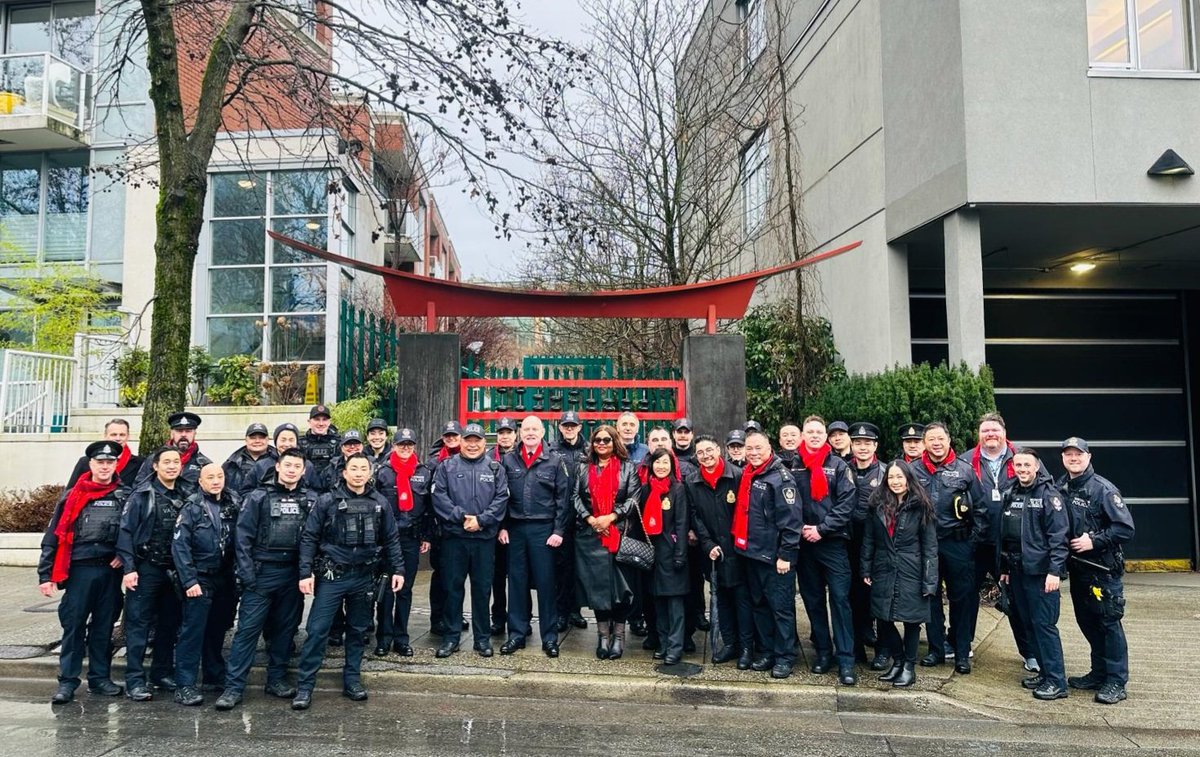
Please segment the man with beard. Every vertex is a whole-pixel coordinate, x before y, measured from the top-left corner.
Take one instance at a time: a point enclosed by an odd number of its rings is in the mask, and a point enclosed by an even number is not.
[[[200,470],[213,461],[200,452],[196,439],[197,429],[202,420],[197,414],[185,411],[169,415],[168,422],[171,430],[168,445],[177,449],[180,455],[181,469],[178,478],[178,485],[185,496],[197,490]],[[137,476],[135,489],[156,476],[152,464],[147,460],[141,467]]]

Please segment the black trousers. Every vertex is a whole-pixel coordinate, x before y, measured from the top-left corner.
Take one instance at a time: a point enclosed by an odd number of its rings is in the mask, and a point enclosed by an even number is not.
[[[508,611],[507,582],[509,563],[509,546],[496,542],[494,550],[494,564],[491,591],[491,600],[490,621],[492,625],[503,627],[507,621]]]
[[[304,600],[298,588],[298,566],[295,561],[287,562],[263,562],[259,568],[253,589],[247,588],[243,591],[237,621],[237,627],[231,647],[227,668],[225,687],[240,693],[244,691],[249,670],[254,661],[258,637],[265,632],[268,659],[267,678],[268,684],[284,682],[292,642],[300,622]]]
[[[719,585],[716,591],[717,616],[719,632],[725,645],[754,652],[754,613],[749,591],[744,584],[728,587]]]
[[[976,593],[980,591],[987,576],[991,576],[995,582],[999,581],[996,552],[993,543],[976,545],[975,563]],[[1015,602],[1010,602],[1007,618],[1012,634],[1020,656],[1024,658],[1035,657],[1031,650],[1031,644],[1027,635],[1025,622],[1020,616],[1020,611]],[[948,641],[954,646],[953,634]]]
[[[870,636],[875,624],[870,608],[870,587],[863,582],[861,574],[861,557],[865,522],[852,521],[851,539],[848,543],[848,557],[851,575],[849,598],[854,632],[852,652],[857,660],[866,656],[866,639]]]
[[[446,594],[443,621],[446,626],[444,641],[456,643],[460,642],[467,580],[469,576],[471,587],[472,628],[475,645],[490,645],[490,630],[488,626],[489,610],[488,604],[494,580],[495,550],[497,543],[494,538],[473,539],[454,536],[447,536],[442,538],[442,569],[445,575]]]
[[[445,575],[442,566],[442,545],[443,537],[435,534],[431,539],[431,545],[429,555],[429,561],[431,570],[428,594],[430,607],[431,629],[434,633],[440,633],[445,630],[441,627],[444,623],[446,595]]]
[[[564,535],[562,544],[554,551],[556,580],[556,598],[557,614],[560,619],[580,614],[581,604],[576,589],[575,548],[575,531],[574,527],[568,527]]]
[[[1114,599],[1117,604],[1122,604],[1124,593],[1121,577],[1109,574],[1071,568],[1070,573],[1070,593],[1077,623],[1090,648],[1090,673],[1103,677],[1107,683],[1117,683],[1124,687],[1128,681],[1128,647],[1121,619],[1105,612],[1101,601],[1097,600],[1092,592],[1093,581],[1103,595]]]
[[[1049,682],[1063,688],[1067,686],[1061,640],[1057,626],[1060,610],[1060,591],[1046,593],[1044,589],[1046,574],[1029,574],[1016,571],[1010,575],[1010,585],[1013,590],[1013,597],[1021,607],[1021,613],[1026,622],[1026,628],[1033,645],[1033,651],[1039,662],[1042,676]]]
[[[163,567],[143,561],[137,565],[138,586],[126,594],[126,687],[130,688],[147,683],[144,661],[151,624],[155,624],[155,639],[153,661],[150,672],[151,681],[157,681],[172,675],[174,671],[174,654],[180,620],[181,604],[174,581]]]
[[[658,649],[667,657],[682,657],[683,653],[686,604],[685,596],[664,596],[655,598],[655,605],[657,625],[657,634],[659,641]]]
[[[88,660],[88,686],[95,686],[110,680],[113,651],[111,641],[112,629],[121,608],[121,570],[110,568],[107,563],[71,564],[67,580],[63,584],[64,593],[59,605],[58,614],[63,633],[60,651],[59,682],[79,687],[85,650]]]
[[[711,562],[700,546],[688,546],[687,555],[687,567],[689,578],[689,589],[686,597],[685,614],[685,635],[690,638],[697,629],[699,623],[705,616],[706,611],[704,585],[711,567]]]
[[[556,548],[549,547],[546,543],[553,533],[553,522],[549,520],[513,520],[509,526],[508,565],[509,602],[507,618],[509,639],[526,639],[531,633],[531,588],[537,591],[539,632],[543,644],[557,641],[557,606],[555,564]]]
[[[329,629],[336,611],[345,603],[347,628],[343,669],[343,685],[347,686],[361,682],[361,664],[365,645],[364,641],[371,618],[375,586],[373,570],[362,569],[350,572],[332,581],[317,576],[314,597],[307,624],[307,637],[301,651],[298,667],[298,689],[312,691],[328,645]]]
[[[949,618],[953,636],[954,655],[959,661],[968,659],[974,634],[979,602],[974,574],[975,562],[975,551],[971,541],[964,539],[938,538],[939,561],[939,575],[944,582],[949,600]],[[930,651],[942,655],[946,639],[945,622],[946,618],[942,603],[942,589],[940,581],[937,593],[932,599],[930,621],[927,626]]]
[[[400,537],[401,549],[404,560],[405,585],[400,592],[383,591],[381,600],[377,602],[376,633],[377,646],[386,649],[395,644],[410,644],[409,621],[411,612],[413,587],[419,569],[420,547],[420,540],[412,530],[406,529]]]
[[[854,666],[853,642],[854,637],[852,616],[849,601],[851,575],[846,543],[844,539],[826,538],[818,542],[801,542],[799,566],[801,593],[812,630],[814,646],[818,654],[835,654],[839,667]],[[832,618],[832,637],[830,632]]]
[[[899,660],[909,663],[916,663],[918,655],[921,623],[902,623],[904,628],[903,641],[893,622],[878,620],[877,625],[880,644],[880,649],[887,649],[891,654],[894,661]]]
[[[752,605],[758,647],[763,653],[774,658],[775,663],[794,664],[797,644],[795,604],[794,598],[795,570],[791,569],[782,575],[777,572],[774,564],[741,557],[745,568],[746,586]]]

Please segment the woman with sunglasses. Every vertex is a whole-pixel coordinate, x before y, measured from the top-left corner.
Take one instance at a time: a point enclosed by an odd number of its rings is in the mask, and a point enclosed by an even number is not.
[[[633,597],[631,586],[635,584],[634,568],[617,563],[615,557],[628,517],[634,510],[639,492],[639,482],[634,465],[629,461],[625,448],[613,426],[605,424],[598,426],[591,434],[589,455],[579,465],[574,501],[577,523],[576,552],[575,558],[578,592],[581,603],[593,609],[597,620],[598,640],[596,655],[598,659],[619,659],[623,654],[625,629]]]

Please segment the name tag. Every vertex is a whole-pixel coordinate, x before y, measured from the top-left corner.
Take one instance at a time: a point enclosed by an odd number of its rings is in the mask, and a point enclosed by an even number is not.
[[[991,495],[992,501],[997,502],[1001,501],[1002,497],[1000,491],[997,489],[993,489]]]
[[[479,480],[480,482],[485,483],[493,483],[495,479],[494,475],[488,474],[481,474]]]
[[[284,501],[279,503],[280,513],[286,515],[300,515],[300,506],[295,502]]]

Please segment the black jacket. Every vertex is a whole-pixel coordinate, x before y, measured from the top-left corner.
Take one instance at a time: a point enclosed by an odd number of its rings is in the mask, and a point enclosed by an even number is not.
[[[858,524],[864,523],[869,510],[868,502],[872,493],[880,486],[886,482],[886,474],[887,464],[877,459],[865,469],[857,468],[855,462],[849,463],[850,470],[854,474],[857,496],[856,506],[853,515],[853,520]]]
[[[570,477],[570,490],[569,501],[573,503],[574,494],[579,472],[579,464],[586,461],[589,453],[589,445],[581,433],[575,444],[567,443],[565,439],[560,437],[551,448],[561,456],[567,466],[568,473]]]
[[[198,447],[189,460],[182,468],[175,486],[189,495],[198,489],[199,474],[201,469],[213,461],[203,454]],[[154,479],[155,475],[151,458],[143,458],[143,462],[138,471],[133,488],[135,492],[144,484]]]
[[[172,555],[180,583],[185,590],[199,583],[199,577],[214,575],[233,565],[233,538],[241,499],[234,491],[223,491],[219,500],[202,491],[197,491],[187,499],[177,518],[172,546]]]
[[[607,611],[619,604],[628,604],[632,598],[632,589],[615,561],[613,554],[609,552],[593,529],[587,523],[587,518],[593,515],[589,479],[590,461],[585,457],[579,462],[573,501],[576,525],[575,562],[577,581],[576,585],[581,603],[595,610]],[[613,512],[617,517],[612,527],[623,534],[634,512],[640,489],[635,464],[611,458],[610,465],[619,465],[618,482]]]
[[[253,490],[244,500],[235,528],[234,546],[237,574],[247,588],[254,589],[260,563],[283,563],[298,564],[300,536],[308,517],[315,505],[318,494],[304,487],[302,482],[293,490],[289,490],[273,482]]]
[[[648,537],[654,549],[654,562],[651,578],[653,595],[660,597],[687,595],[689,587],[687,557],[689,519],[687,494],[683,482],[673,481],[663,498],[662,521],[662,533]],[[642,516],[642,523],[631,524],[631,528],[640,530],[639,538],[645,538],[644,526],[646,521],[645,505],[650,493],[649,483],[640,485],[638,501]],[[635,512],[634,521],[638,518]]]
[[[270,459],[272,467],[279,457],[274,447],[268,446],[264,454],[257,459],[252,458],[244,445],[230,455],[222,465],[225,476],[225,489],[231,491],[243,494],[253,489],[260,483],[261,477],[256,478],[254,473],[260,461]]]
[[[978,539],[986,527],[984,511],[975,498],[978,491],[974,474],[970,464],[961,457],[956,457],[951,463],[948,455],[931,473],[925,464],[925,458],[920,458],[909,465],[913,475],[926,490],[933,503],[939,540],[965,540],[973,537]]]
[[[273,485],[276,481],[276,473],[275,466],[277,462],[277,458],[261,458],[255,464],[248,478],[253,481],[247,480],[244,487],[240,492],[244,496],[258,487]],[[312,462],[305,459],[305,471],[300,482],[306,489],[318,493],[325,493],[328,489],[324,480],[318,473]]]
[[[766,469],[755,477],[750,486],[747,542],[746,549],[735,549],[735,553],[746,558],[774,565],[780,559],[794,564],[797,560],[802,522],[796,480],[778,457],[773,457],[767,464]]]
[[[134,485],[145,459],[139,455],[131,455],[119,476],[124,487],[131,490]],[[78,459],[66,485],[66,489],[72,488],[82,474],[90,470],[89,458],[84,454]]]
[[[433,508],[439,535],[476,539],[495,539],[507,512],[509,492],[504,466],[486,454],[472,460],[458,455],[446,459],[434,472],[434,482],[431,494]],[[481,530],[467,533],[462,522],[466,515],[476,515]]]
[[[430,520],[430,490],[433,480],[434,468],[426,462],[419,462],[409,479],[412,501],[411,510],[401,511],[399,507],[396,471],[391,467],[390,460],[386,458],[375,474],[375,487],[393,507],[399,530],[409,536],[415,536],[423,540],[429,540]]]
[[[539,455],[528,468],[524,462],[521,446],[504,455],[501,462],[505,470],[508,485],[509,497],[505,522],[510,525],[512,521],[553,521],[553,534],[564,536],[573,513],[572,494],[570,488],[571,476],[563,459],[555,452],[542,445]]]
[[[1066,563],[1069,552],[1068,541],[1070,522],[1062,494],[1054,485],[1048,474],[1040,471],[1034,482],[1027,487],[1018,483],[1003,494],[1000,513],[990,525],[998,558],[998,568],[1001,573],[1010,573],[1003,554],[1003,528],[1000,521],[1010,512],[1019,507],[1021,524],[1020,565],[1023,572],[1030,575],[1052,574],[1066,577]]]
[[[736,558],[731,529],[737,494],[741,479],[742,469],[726,460],[721,476],[717,480],[715,489],[709,486],[699,471],[688,476],[684,483],[689,498],[691,527],[695,532],[705,561],[714,547],[720,547],[724,557],[716,562],[717,586],[724,588],[742,585],[744,579],[743,566]]]
[[[340,567],[375,567],[380,573],[385,571],[404,576],[404,562],[392,507],[369,484],[362,494],[355,494],[344,484],[319,497],[306,522],[300,537],[299,558],[299,576],[306,578],[313,575],[313,561],[319,552]],[[381,552],[386,552],[381,563]]]
[[[925,623],[930,619],[930,597],[935,594],[939,580],[936,526],[932,521],[926,523],[920,504],[911,497],[901,504],[896,516],[894,535],[889,535],[885,516],[879,508],[870,511],[865,525],[861,562],[861,576],[871,579],[870,593],[872,617],[891,622]]]
[[[332,425],[326,434],[315,434],[310,428],[298,440],[298,447],[308,460],[312,462],[318,476],[324,476],[326,469],[336,457],[340,457],[340,436]]]
[[[837,538],[848,539],[850,535],[850,525],[854,511],[858,504],[858,494],[855,479],[845,461],[831,451],[823,464],[823,470],[828,486],[828,494],[819,501],[812,500],[810,480],[812,474],[803,466],[795,470],[794,476],[802,504],[803,525],[815,525],[823,538]]]
[[[173,568],[172,547],[174,524],[188,494],[177,481],[174,490],[167,490],[155,477],[139,485],[128,498],[122,513],[121,525],[117,543],[117,555],[122,561],[124,574],[136,572],[141,561],[148,560],[161,567]]]
[[[110,562],[115,555],[123,508],[131,492],[128,488],[119,485],[114,491],[85,505],[77,517],[74,527],[75,535],[71,553],[71,562]],[[59,499],[42,539],[38,568],[39,583],[50,582],[55,555],[58,549],[59,539],[56,532],[70,488],[67,488]]]
[[[1081,553],[1072,553],[1072,557],[1102,565],[1119,575],[1124,569],[1123,545],[1132,539],[1135,533],[1133,518],[1118,490],[1111,482],[1095,473],[1090,465],[1083,473],[1072,479],[1065,475],[1056,481],[1056,486],[1064,495],[1070,520],[1069,538],[1076,538],[1086,533],[1092,537],[1093,550]],[[1070,560],[1070,567],[1086,567],[1086,563]]]
[[[698,465],[695,452],[695,443],[693,442],[686,447],[681,448],[673,444],[672,450],[677,460],[681,461],[685,461],[694,466]]]

